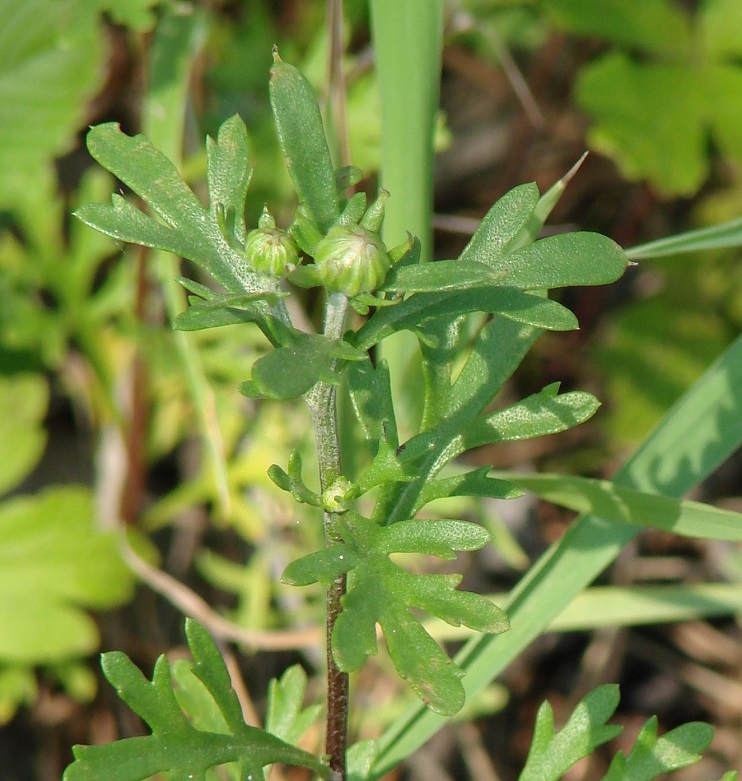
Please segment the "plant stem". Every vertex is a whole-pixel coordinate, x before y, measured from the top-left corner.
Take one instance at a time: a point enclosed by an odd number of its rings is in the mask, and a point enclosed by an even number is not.
[[[327,704],[326,729],[326,752],[329,757],[329,765],[334,772],[336,781],[344,781],[346,774],[346,759],[349,689],[349,677],[337,667],[332,653],[331,638],[335,622],[342,609],[340,601],[346,590],[346,579],[344,575],[334,580],[327,590],[326,603]],[[337,424],[336,387],[319,381],[307,395],[307,402],[312,414],[318,457],[320,485],[323,492],[332,485],[341,474],[340,454]],[[340,293],[332,293],[327,302],[324,335],[336,339],[343,336],[348,308],[348,298]],[[324,511],[325,536],[328,546],[342,541],[337,530],[337,513]]]

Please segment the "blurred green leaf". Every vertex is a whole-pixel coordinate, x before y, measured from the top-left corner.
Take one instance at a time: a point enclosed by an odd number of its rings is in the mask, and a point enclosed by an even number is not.
[[[573,427],[591,418],[599,408],[599,402],[590,394],[583,392],[573,392],[558,394],[559,384],[555,383],[546,387],[541,391],[503,409],[474,420],[463,429],[461,436],[466,450],[495,442],[515,441],[553,434]]]
[[[46,434],[43,423],[48,401],[47,384],[42,376],[30,374],[5,377],[0,376],[0,408],[3,412],[0,422],[0,494],[13,487],[31,471],[41,457],[46,441]]]
[[[601,0],[597,3],[592,0],[547,0],[543,8],[549,16],[560,25],[579,35],[605,38],[614,43],[649,52],[659,52],[670,55],[686,54],[691,44],[691,31],[687,15],[672,3],[665,0]]]
[[[118,24],[123,25],[142,32],[149,30],[155,24],[155,15],[152,8],[158,3],[158,0],[76,0],[81,4],[87,5],[91,11],[95,9],[108,12],[113,20]]]
[[[98,647],[98,633],[95,623],[83,608],[109,608],[122,604],[132,596],[134,577],[119,556],[115,535],[96,530],[93,499],[89,491],[82,488],[48,488],[31,497],[17,497],[0,504],[0,624],[5,628],[0,637],[0,660],[36,664],[65,660],[71,656],[89,654]]]
[[[0,205],[12,208],[27,197],[30,183],[35,186],[48,175],[48,167],[54,158],[62,155],[72,148],[77,130],[83,122],[87,105],[104,78],[104,37],[99,29],[96,6],[75,0],[0,0]]]
[[[203,628],[192,620],[186,620],[186,633],[193,658],[192,672],[203,684],[223,718],[226,731],[210,732],[197,729],[186,717],[173,692],[170,665],[164,656],[159,657],[154,670],[152,682],[148,681],[124,653],[116,652],[104,653],[102,664],[105,675],[124,701],[153,729],[150,736],[130,738],[103,745],[73,747],[75,761],[64,771],[64,781],[97,781],[103,777],[112,781],[143,781],[156,773],[167,772],[173,781],[204,781],[209,768],[231,762],[241,763],[241,780],[261,778],[264,766],[277,762],[307,767],[324,778],[329,777],[329,770],[317,757],[294,747],[265,731],[246,725],[239,702],[231,684],[228,671],[214,642]]]
[[[596,123],[588,133],[591,146],[616,160],[625,175],[632,179],[647,178],[666,195],[692,195],[708,176],[707,138],[709,110],[704,98],[705,81],[703,73],[695,73],[683,65],[636,62],[624,53],[614,51],[584,69],[578,83],[577,98],[585,110],[596,118]]]
[[[739,65],[742,42],[739,30],[742,19],[739,3],[721,0],[700,4],[693,17],[668,0],[603,0],[599,4],[584,0],[550,0],[543,8],[557,24],[576,34],[601,37],[619,46],[583,68],[577,84],[577,101],[596,120],[589,134],[590,145],[614,158],[627,177],[648,180],[664,195],[693,195],[705,181],[710,169],[709,135],[722,153],[735,162],[742,162],[742,69]]]

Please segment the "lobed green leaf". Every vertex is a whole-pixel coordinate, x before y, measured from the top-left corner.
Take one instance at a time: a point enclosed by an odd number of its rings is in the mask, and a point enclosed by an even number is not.
[[[490,540],[489,532],[475,524],[449,520],[410,520],[383,527],[350,511],[339,518],[339,530],[343,543],[303,557],[288,566],[283,581],[301,585],[319,581],[328,584],[344,573],[348,574],[348,591],[342,599],[343,609],[335,624],[332,639],[333,656],[343,671],[357,670],[377,650],[376,625],[380,625],[396,668],[422,700],[438,713],[453,714],[462,706],[464,697],[460,671],[410,612],[411,607],[430,613],[455,626],[463,624],[478,631],[501,632],[508,628],[507,618],[499,608],[480,595],[455,590],[462,578],[458,575],[418,575],[407,572],[388,557],[395,553],[425,553],[448,559],[455,558],[455,551],[480,549]]]
[[[592,691],[579,703],[560,732],[555,731],[553,710],[547,701],[542,704],[537,714],[533,738],[525,766],[519,777],[519,781],[557,781],[578,761],[591,753],[594,749],[612,739],[623,730],[620,726],[606,725],[607,721],[614,713],[619,701],[619,694],[617,685],[603,685]]]
[[[93,498],[89,490],[79,486],[49,487],[31,496],[17,496],[0,503],[0,621],[5,630],[0,634],[0,663],[38,664],[59,662],[94,652],[98,646],[99,636],[95,622],[83,608],[110,608],[124,603],[133,596],[134,578],[119,553],[116,535],[97,531]]]
[[[227,763],[240,763],[242,780],[260,778],[264,766],[278,762],[306,767],[325,778],[330,776],[329,768],[316,757],[267,732],[247,725],[244,721],[239,701],[232,687],[226,666],[214,642],[203,628],[191,619],[186,621],[186,634],[194,661],[192,671],[208,690],[226,725],[227,732],[209,732],[198,729],[187,719],[173,692],[170,666],[165,656],[159,657],[150,683],[124,654],[115,652],[104,655],[102,665],[106,676],[124,701],[150,725],[152,735],[127,739],[104,745],[73,747],[75,761],[64,771],[64,781],[97,781],[102,778],[118,781],[143,781],[158,773],[166,773],[174,781],[205,780],[208,769]]]
[[[466,449],[497,442],[516,441],[557,433],[581,424],[592,417],[600,405],[596,398],[589,393],[577,391],[557,395],[559,384],[555,383],[517,403],[483,417],[477,418],[463,430],[462,437]]]
[[[701,754],[710,744],[713,738],[714,730],[709,724],[698,722],[686,723],[666,733],[660,738],[657,734],[657,717],[652,717],[643,726],[632,749],[626,757],[620,750],[616,755],[602,781],[651,781],[669,772],[693,765],[701,760]]]
[[[220,215],[231,228],[230,234],[234,239],[237,246],[244,247],[247,233],[245,222],[245,203],[252,172],[248,163],[249,157],[248,143],[246,127],[238,115],[234,115],[223,123],[219,129],[216,141],[207,136],[207,178],[210,202],[209,209],[213,220],[218,221]]]
[[[220,284],[233,293],[254,292],[264,288],[264,282],[247,269],[244,259],[227,240],[219,223],[220,208],[234,211],[233,223],[236,234],[244,233],[244,228],[238,228],[245,215],[235,212],[240,203],[244,203],[244,191],[249,181],[245,160],[237,164],[234,158],[239,151],[246,151],[246,131],[239,117],[228,120],[220,136],[225,145],[224,150],[212,141],[209,160],[215,167],[209,179],[216,189],[208,212],[182,179],[176,167],[143,136],[128,137],[115,123],[99,125],[90,130],[87,140],[89,152],[101,165],[115,175],[145,201],[162,222],[144,214],[119,196],[112,196],[112,205],[86,204],[75,212],[76,216],[89,226],[120,240],[157,248],[185,257],[206,269]],[[226,167],[229,162],[236,163],[230,180]]]
[[[319,715],[322,709],[321,705],[314,705],[306,708],[302,707],[307,688],[308,676],[300,665],[292,665],[282,675],[280,679],[272,679],[269,684],[266,710],[265,727],[268,732],[292,744],[296,745]]]

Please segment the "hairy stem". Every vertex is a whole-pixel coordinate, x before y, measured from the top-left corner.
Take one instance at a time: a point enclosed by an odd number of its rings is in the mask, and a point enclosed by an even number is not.
[[[344,781],[346,774],[346,762],[349,684],[348,675],[339,670],[332,655],[331,638],[335,622],[342,609],[340,601],[346,590],[346,577],[341,575],[328,587],[326,600],[327,703],[326,752],[329,757],[329,763],[337,781]],[[327,490],[341,474],[340,452],[337,425],[336,387],[319,381],[307,395],[307,402],[312,414],[318,457],[321,491]],[[344,331],[348,307],[347,297],[340,293],[332,293],[328,299],[324,332],[330,338],[340,338]],[[337,530],[337,513],[324,512],[324,525],[327,545],[342,541]]]

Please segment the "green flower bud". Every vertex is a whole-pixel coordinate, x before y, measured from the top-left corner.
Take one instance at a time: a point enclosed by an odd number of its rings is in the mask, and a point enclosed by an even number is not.
[[[316,248],[314,255],[315,263],[324,285],[328,290],[342,292],[349,297],[372,291],[382,284],[391,264],[386,248],[379,236],[357,225],[334,225]]]
[[[295,241],[287,232],[276,227],[276,221],[265,207],[259,221],[259,227],[250,232],[247,237],[245,251],[246,259],[249,266],[259,274],[276,278],[285,276],[287,266],[298,264],[299,260],[298,248]]]

